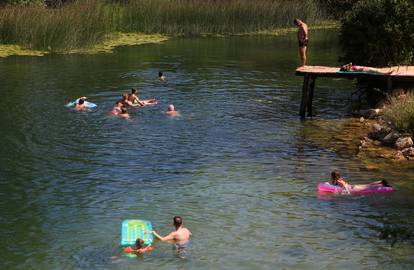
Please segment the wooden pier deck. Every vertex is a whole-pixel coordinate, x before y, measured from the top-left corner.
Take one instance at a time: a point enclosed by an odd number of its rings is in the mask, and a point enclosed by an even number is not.
[[[387,86],[388,90],[392,89],[394,83],[403,82],[412,83],[414,88],[414,66],[398,66],[382,68],[373,68],[376,72],[355,71],[345,72],[340,72],[338,67],[316,66],[305,66],[296,69],[296,76],[304,76],[300,109],[299,113],[301,117],[306,117],[306,111],[308,112],[308,116],[312,116],[312,105],[314,93],[315,83],[317,77],[325,77],[344,78],[362,80],[383,81]]]

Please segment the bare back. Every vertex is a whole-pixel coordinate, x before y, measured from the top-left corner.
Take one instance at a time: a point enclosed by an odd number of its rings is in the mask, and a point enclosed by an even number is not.
[[[175,230],[174,236],[174,240],[178,241],[179,242],[189,240],[192,234],[187,228],[181,227],[176,231]]]

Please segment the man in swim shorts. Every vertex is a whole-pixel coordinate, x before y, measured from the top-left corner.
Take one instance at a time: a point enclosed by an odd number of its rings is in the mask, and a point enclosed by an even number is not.
[[[164,237],[160,236],[156,231],[152,231],[152,232],[156,237],[162,241],[170,241],[172,240],[178,242],[184,242],[189,240],[192,234],[189,229],[185,228],[183,225],[183,221],[181,217],[179,216],[174,216],[173,220],[173,224],[175,228],[175,231],[171,232],[171,233]]]
[[[301,60],[301,64],[300,67],[302,67],[306,65],[306,53],[309,40],[308,35],[308,28],[307,24],[302,21],[298,19],[294,19],[294,23],[298,28],[298,32],[297,34],[299,46],[299,52]]]
[[[153,231],[152,232],[156,237],[162,241],[165,241],[174,243],[174,245],[178,253],[178,256],[183,259],[186,257],[186,249],[189,243],[190,238],[192,234],[189,229],[185,228],[183,225],[183,221],[181,217],[179,216],[174,216],[173,220],[173,224],[175,228],[175,231],[171,232],[171,233],[164,237],[160,236],[157,232]]]

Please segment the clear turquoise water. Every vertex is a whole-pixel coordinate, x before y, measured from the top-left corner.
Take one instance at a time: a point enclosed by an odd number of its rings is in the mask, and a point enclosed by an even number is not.
[[[281,37],[242,37],[174,39],[162,44],[120,48],[112,54],[86,55],[53,55],[39,58],[27,57],[11,57],[0,60],[0,233],[3,251],[0,256],[0,269],[405,269],[410,269],[414,261],[413,231],[414,217],[414,177],[412,168],[369,171],[352,152],[339,153],[315,143],[307,137],[311,120],[303,121],[298,117],[301,82],[293,73],[298,61],[295,35]],[[119,246],[121,221],[128,218],[149,219],[162,235],[172,230],[171,218],[175,215],[182,215],[186,226],[192,230],[194,237],[186,260],[179,259],[169,244],[156,242],[152,253],[135,259],[122,257]],[[345,177],[357,184],[385,177],[395,185],[397,192],[388,196],[319,197],[315,191],[317,183],[327,180],[330,170],[340,168]],[[336,119],[349,113],[348,98],[353,89],[351,81],[318,80],[315,104],[319,119]],[[107,113],[122,92],[137,86],[142,98],[158,97],[160,105],[131,111],[131,120],[107,117]],[[334,65],[339,54],[334,32],[314,32],[309,54],[311,64]],[[93,113],[78,113],[67,109],[63,104],[80,95],[85,95],[100,106]],[[171,102],[182,113],[182,118],[172,119],[162,113]],[[167,84],[157,81],[158,70],[164,70],[168,78]],[[391,231],[396,242],[382,239],[381,233]]]

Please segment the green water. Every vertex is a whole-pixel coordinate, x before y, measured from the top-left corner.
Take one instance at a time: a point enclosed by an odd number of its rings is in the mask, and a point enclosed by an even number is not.
[[[329,120],[330,125],[338,125],[331,119],[338,119],[349,113],[349,97],[353,87],[351,81],[326,79],[317,82],[314,105],[318,116],[313,120],[301,121],[298,116],[302,78],[294,77],[294,70],[298,62],[297,43],[293,34],[281,37],[241,37],[173,39],[163,44],[120,48],[111,54],[85,55],[52,55],[44,57],[11,57],[0,60],[0,233],[2,247],[0,269],[405,269],[410,269],[414,261],[413,229],[414,219],[414,176],[412,168],[389,165],[386,169],[368,170],[347,144],[340,153],[312,138],[332,136],[338,129],[320,129],[312,122]],[[137,218],[151,220],[155,229],[163,235],[172,230],[173,215],[181,215],[194,236],[186,260],[179,259],[170,244],[155,242],[154,250],[143,257],[131,258],[123,257],[119,247],[121,223],[124,219]],[[396,192],[388,195],[364,196],[319,197],[315,185],[328,179],[331,169],[339,168],[350,182],[361,183],[385,177],[395,186]],[[132,87],[137,87],[142,98],[158,97],[159,105],[131,111],[131,120],[114,118],[107,115],[120,94]],[[339,53],[335,34],[331,32],[313,33],[309,53],[309,63],[317,65],[334,65]],[[77,113],[65,107],[65,103],[81,95],[98,104],[98,109],[90,113]],[[173,103],[183,116],[176,119],[167,118],[162,112]],[[157,80],[158,70],[165,70],[168,80],[165,84]]]

